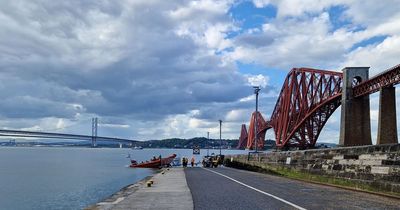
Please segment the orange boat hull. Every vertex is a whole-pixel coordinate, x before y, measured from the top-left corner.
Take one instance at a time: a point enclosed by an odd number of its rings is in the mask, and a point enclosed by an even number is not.
[[[176,154],[174,154],[170,156],[169,157],[155,160],[137,164],[133,163],[129,166],[132,168],[159,168],[163,166],[169,165],[173,160],[176,156]]]

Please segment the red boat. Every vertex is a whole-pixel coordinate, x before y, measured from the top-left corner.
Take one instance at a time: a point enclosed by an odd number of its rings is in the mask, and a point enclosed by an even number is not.
[[[140,163],[136,163],[138,162],[134,160],[131,160],[131,164],[130,167],[133,168],[159,168],[165,166],[169,166],[174,159],[177,155],[175,154],[173,154],[168,157],[164,158],[158,158],[154,160],[144,162]]]

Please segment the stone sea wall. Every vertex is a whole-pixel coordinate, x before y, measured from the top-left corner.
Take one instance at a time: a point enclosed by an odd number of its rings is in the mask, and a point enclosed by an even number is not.
[[[396,193],[400,193],[400,144],[388,144],[386,145],[362,146],[327,149],[322,149],[295,151],[273,152],[264,153],[257,155],[252,154],[249,159],[249,155],[241,155],[227,156],[225,163],[227,166],[236,167],[250,166],[268,169],[280,169],[291,170],[307,174],[319,175],[336,179],[350,180],[356,182],[368,185],[380,191],[387,191]]]

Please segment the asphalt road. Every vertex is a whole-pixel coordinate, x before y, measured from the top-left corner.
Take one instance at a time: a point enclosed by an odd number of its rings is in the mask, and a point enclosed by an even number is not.
[[[225,209],[246,209],[250,210],[261,209],[400,209],[400,200],[364,193],[332,187],[308,183],[285,178],[229,168],[222,167],[214,169],[207,169],[197,167],[193,168],[186,168],[185,172],[187,183],[191,191],[194,203],[195,210],[205,209],[209,210],[216,209],[220,210]]]

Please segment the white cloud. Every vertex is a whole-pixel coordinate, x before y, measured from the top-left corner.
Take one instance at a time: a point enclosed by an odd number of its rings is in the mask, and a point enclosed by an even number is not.
[[[226,33],[229,29],[229,26],[225,25],[217,25],[209,27],[208,27],[204,34],[205,34],[205,41],[210,48],[213,48],[218,50],[219,51],[220,51],[229,47],[232,46],[232,45],[230,40],[225,39],[225,31]]]
[[[384,3],[380,1],[368,1],[368,3],[357,1],[343,1],[339,0],[317,1],[283,0],[285,1],[254,0],[253,2],[256,7],[264,7],[268,5],[275,5],[278,11],[278,17],[275,19],[267,20],[260,31],[253,35],[250,29],[248,33],[241,34],[236,38],[235,49],[230,55],[233,60],[239,60],[246,63],[255,63],[274,68],[288,69],[301,66],[318,68],[333,69],[339,69],[343,68],[343,63],[359,62],[360,63],[367,59],[356,58],[351,50],[355,44],[376,36],[388,35],[394,40],[400,33],[399,15],[396,1],[388,1]],[[334,28],[327,11],[333,6],[341,6],[344,12],[338,14],[341,21],[346,20],[351,23],[338,28]],[[377,54],[371,52],[369,55],[379,56],[380,50],[376,48]],[[263,43],[259,43],[260,37],[263,37]],[[397,53],[396,50],[389,49],[390,52]],[[370,14],[378,14],[376,17]],[[379,47],[376,45],[369,48]],[[374,51],[373,49],[369,49],[368,51]],[[388,59],[392,59],[391,55]]]
[[[236,122],[240,123],[241,122],[245,122],[249,120],[252,111],[247,109],[235,109],[228,112],[225,118],[226,121],[232,122]]]
[[[269,86],[270,72],[252,75],[237,71],[236,62],[259,64],[267,69],[288,69],[301,66],[337,70],[349,65],[371,65],[371,75],[396,64],[398,55],[400,30],[398,7],[395,1],[376,2],[344,1],[297,1],[253,0],[257,8],[273,4],[278,10],[278,17],[265,19],[261,27],[242,29],[233,19],[230,8],[240,2],[228,0],[168,1],[144,0],[76,2],[36,1],[17,0],[0,2],[0,85],[2,102],[0,106],[0,127],[52,130],[86,134],[90,133],[90,117],[97,116],[104,120],[101,134],[135,137],[142,139],[152,138],[204,136],[207,131],[219,133],[217,119],[224,119],[224,137],[237,138],[241,123],[248,122],[250,110],[254,108],[254,95],[249,85],[259,85],[263,87],[260,97],[261,110],[266,117],[272,112],[279,90]],[[343,12],[339,18],[350,23],[341,27],[334,26],[327,10],[334,5],[342,6]],[[375,36],[388,36],[384,41],[353,49],[354,45]],[[238,36],[227,36],[234,31]]]
[[[353,44],[355,40],[359,40],[356,35],[344,30],[338,30],[331,34],[329,24],[329,15],[326,13],[322,13],[318,16],[305,18],[301,20],[291,19],[287,19],[281,20],[277,19],[265,24],[260,33],[272,41],[263,42],[266,44],[260,45],[248,45],[239,35],[236,39],[236,46],[233,52],[229,54],[233,60],[239,60],[246,63],[256,63],[268,67],[272,67],[285,69],[289,69],[293,67],[313,67],[318,68],[322,67],[329,68],[336,67],[338,62],[344,59],[343,55]],[[254,35],[248,34],[242,36],[261,36],[258,34]],[[250,42],[254,41],[251,39],[246,39]]]
[[[132,126],[125,124],[106,124],[103,123],[98,125],[100,127],[116,128],[129,128]]]
[[[180,36],[188,36],[195,40],[198,45],[205,45],[211,49],[219,51],[231,46],[231,42],[226,37],[226,33],[230,30],[234,28],[233,24],[230,19],[226,14],[232,3],[232,1],[220,1],[203,0],[199,1],[190,1],[185,5],[177,9],[170,12],[170,16],[179,23],[175,29],[176,34]]]
[[[399,15],[398,11],[399,7],[399,2],[396,0],[378,1],[380,0],[360,1],[353,0],[349,1],[342,1],[341,3],[348,7],[345,13],[347,17],[351,18],[352,22],[356,24],[360,24],[367,27],[373,27],[381,25],[385,25],[388,23],[398,20]],[[398,28],[398,25],[395,27]]]
[[[396,35],[387,38],[381,43],[358,48],[347,55],[347,58],[341,66],[367,66],[371,67],[370,70],[370,77],[380,72],[396,65],[400,63],[399,59],[400,51],[400,35]]]
[[[251,86],[259,86],[263,88],[264,88],[268,85],[270,77],[263,75],[259,74],[257,75],[246,75],[248,82]]]
[[[258,8],[261,8],[266,6],[270,4],[271,2],[271,0],[253,0],[253,4]]]
[[[248,94],[239,90],[246,86],[246,78],[237,72],[234,63],[225,61],[214,53],[232,45],[225,33],[234,26],[227,14],[232,1],[176,1],[172,2],[152,1],[125,1],[77,2],[67,3],[48,1],[31,2],[22,1],[0,2],[0,71],[1,87],[10,91],[0,91],[3,101],[0,112],[1,119],[0,126],[19,128],[39,127],[44,130],[61,129],[65,126],[64,132],[81,133],[90,133],[90,122],[86,122],[80,127],[68,127],[69,121],[89,119],[94,116],[104,119],[117,118],[114,122],[104,122],[100,130],[103,135],[111,134],[121,136],[139,136],[145,138],[161,138],[174,135],[188,137],[197,134],[180,130],[181,126],[191,125],[193,129],[208,125],[209,118],[217,116],[202,114],[203,119],[197,119],[191,110],[207,109],[215,103],[233,103]],[[54,124],[39,123],[42,119],[51,119]],[[117,134],[111,130],[119,128],[126,128]],[[219,114],[224,115],[227,109]]]
[[[255,95],[249,95],[249,96],[239,99],[240,102],[244,102],[253,101],[255,100]]]
[[[61,129],[65,128],[66,125],[63,119],[59,119],[57,120],[56,129]]]

